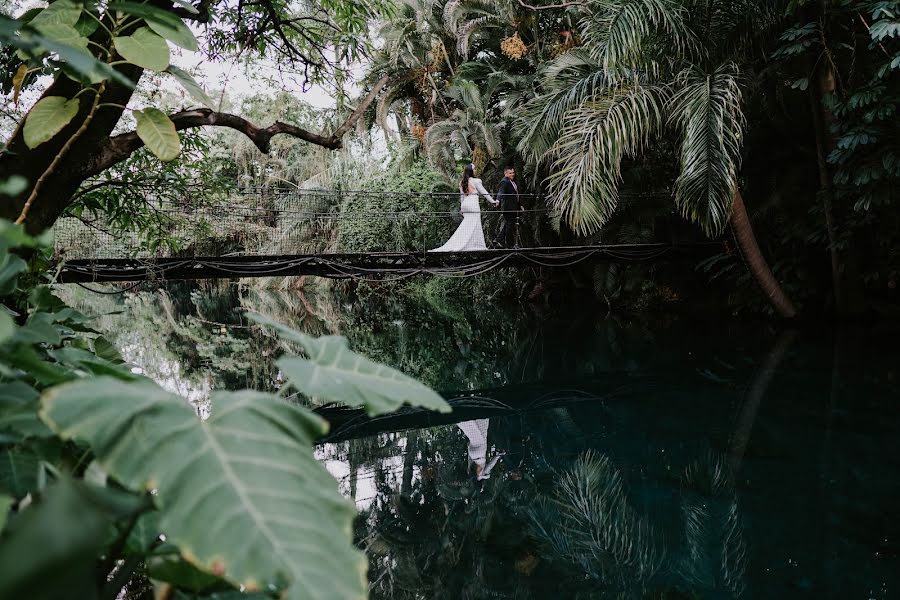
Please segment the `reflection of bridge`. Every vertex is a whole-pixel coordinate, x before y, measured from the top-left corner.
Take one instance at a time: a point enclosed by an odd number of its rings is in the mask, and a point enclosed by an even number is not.
[[[458,194],[294,191],[289,193],[271,192],[242,194],[240,200],[200,205],[173,202],[147,203],[149,231],[142,236],[119,228],[105,219],[71,215],[61,218],[56,225],[56,257],[60,264],[59,282],[71,282],[313,275],[336,278],[404,278],[421,273],[459,277],[478,274],[502,267],[572,266],[584,261],[643,262],[709,255],[720,250],[719,243],[676,243],[659,234],[643,243],[620,245],[602,245],[599,236],[564,246],[552,226],[552,215],[539,196],[522,195],[526,209],[518,214],[516,248],[450,253],[427,252],[441,245],[459,225]],[[480,215],[486,239],[491,240],[502,217],[497,210],[487,210]],[[447,210],[434,211],[435,205]]]
[[[328,421],[331,427],[328,436],[320,441],[324,443],[360,438],[382,433],[425,428],[457,423],[468,420],[505,416],[568,406],[581,403],[595,403],[634,396],[638,390],[645,393],[653,388],[652,382],[632,376],[609,374],[602,384],[594,383],[588,384],[589,390],[539,384],[514,385],[488,390],[477,390],[442,394],[453,409],[451,413],[439,413],[419,408],[405,407],[393,413],[376,417],[368,417],[363,410],[330,405],[315,409],[317,413]]]

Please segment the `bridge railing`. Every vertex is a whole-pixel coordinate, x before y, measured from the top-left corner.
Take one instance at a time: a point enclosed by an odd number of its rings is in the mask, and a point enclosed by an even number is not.
[[[147,202],[149,229],[139,232],[119,228],[102,217],[88,214],[63,216],[55,226],[57,257],[65,259],[142,258],[253,255],[285,255],[363,253],[424,253],[443,245],[464,221],[460,211],[460,195],[456,193],[408,193],[353,191],[246,191],[225,201],[200,204],[189,202]],[[517,213],[516,240],[519,247],[539,247],[556,243],[548,237],[551,214],[541,196],[524,194],[520,197],[526,209]],[[497,234],[502,214],[481,199],[481,224],[488,247]]]

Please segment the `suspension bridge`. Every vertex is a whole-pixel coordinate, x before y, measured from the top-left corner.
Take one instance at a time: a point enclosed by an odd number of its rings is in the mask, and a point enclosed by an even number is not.
[[[627,244],[603,244],[602,234],[570,243],[563,243],[553,214],[538,195],[521,195],[525,209],[517,213],[515,243],[503,248],[491,244],[503,215],[498,210],[486,209],[480,214],[487,249],[461,252],[434,252],[460,227],[459,194],[411,193],[349,191],[247,190],[221,201],[196,204],[189,200],[147,202],[140,234],[118,221],[84,212],[65,215],[55,225],[55,252],[58,282],[119,282],[310,275],[341,279],[402,279],[425,273],[449,277],[470,277],[502,267],[567,267],[588,261],[633,262],[693,259],[721,251],[721,244],[713,242],[679,241],[657,231],[650,240]]]

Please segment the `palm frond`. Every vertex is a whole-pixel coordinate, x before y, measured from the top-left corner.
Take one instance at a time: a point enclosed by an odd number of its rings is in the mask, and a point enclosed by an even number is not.
[[[463,109],[473,109],[483,113],[483,104],[481,91],[477,84],[472,81],[463,79],[458,79],[456,83],[447,90],[446,95],[457,101]]]
[[[685,546],[676,570],[693,588],[709,592],[711,596],[727,590],[729,596],[740,597],[744,591],[747,562],[746,545],[743,538],[741,518],[731,473],[722,457],[712,454],[693,463],[686,468],[682,477],[682,510],[684,521]]]
[[[677,78],[678,93],[671,100],[672,122],[680,128],[682,136],[680,152],[680,174],[676,182],[676,204],[683,215],[701,226],[708,236],[720,235],[728,223],[739,171],[745,119],[742,109],[742,97],[737,66],[729,62],[710,74],[694,69],[686,69]]]
[[[645,581],[660,569],[664,557],[649,523],[635,512],[629,503],[621,473],[608,457],[589,451],[579,457],[571,467],[558,478],[552,504],[537,503],[537,509],[531,512],[533,532],[548,543],[564,558],[574,563],[582,571],[606,582],[615,577],[622,582]]]
[[[630,87],[614,88],[601,95],[596,96],[566,114],[566,124],[561,131],[559,140],[550,150],[544,160],[552,160],[550,176],[547,180],[550,204],[560,210],[569,226],[579,234],[588,235],[596,231],[614,214],[618,201],[618,185],[621,179],[621,159],[626,156],[635,156],[645,148],[651,137],[657,135],[665,121],[664,112],[670,93],[668,88],[638,85]]]
[[[663,36],[670,51],[680,55],[690,54],[698,48],[697,40],[685,20],[687,13],[682,4],[673,0],[598,0],[591,4],[591,10],[579,21],[580,29],[586,45],[608,74],[626,73],[653,63],[656,57],[647,55],[648,40],[655,36]]]
[[[502,146],[494,128],[493,124],[485,122],[481,123],[481,130],[487,152],[490,158],[494,158],[500,156],[502,153]]]
[[[399,93],[399,88],[395,86],[391,86],[378,97],[375,108],[375,122],[379,127],[393,137],[394,132],[387,122],[388,114],[396,107],[395,101]]]
[[[445,30],[450,33],[455,33],[457,30],[459,25],[459,21],[462,16],[462,11],[460,10],[463,4],[462,0],[451,0],[445,4],[442,15],[442,20]]]
[[[547,152],[551,146],[558,138],[567,113],[587,100],[603,93],[610,85],[609,79],[599,64],[586,52],[575,50],[562,55],[555,60],[548,69],[543,79],[543,85],[546,91],[534,98],[525,105],[516,126],[521,137],[517,149],[529,159],[535,160]]]
[[[482,29],[491,26],[500,26],[505,24],[505,21],[499,17],[492,15],[486,15],[466,21],[455,30],[457,41],[457,52],[461,57],[468,58],[471,40],[474,35]]]

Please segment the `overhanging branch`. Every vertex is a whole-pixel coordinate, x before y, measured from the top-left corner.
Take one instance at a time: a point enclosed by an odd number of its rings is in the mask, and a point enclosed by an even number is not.
[[[328,149],[338,149],[342,147],[342,138],[358,121],[388,81],[388,76],[383,76],[372,88],[368,94],[340,126],[330,135],[317,134],[296,126],[278,121],[262,129],[242,117],[228,113],[214,111],[207,108],[191,109],[168,115],[178,131],[207,126],[230,128],[240,132],[250,139],[262,153],[269,153],[272,137],[279,134],[285,134]],[[99,173],[125,159],[145,144],[134,131],[110,137],[98,160],[91,167],[86,174],[91,175]]]

